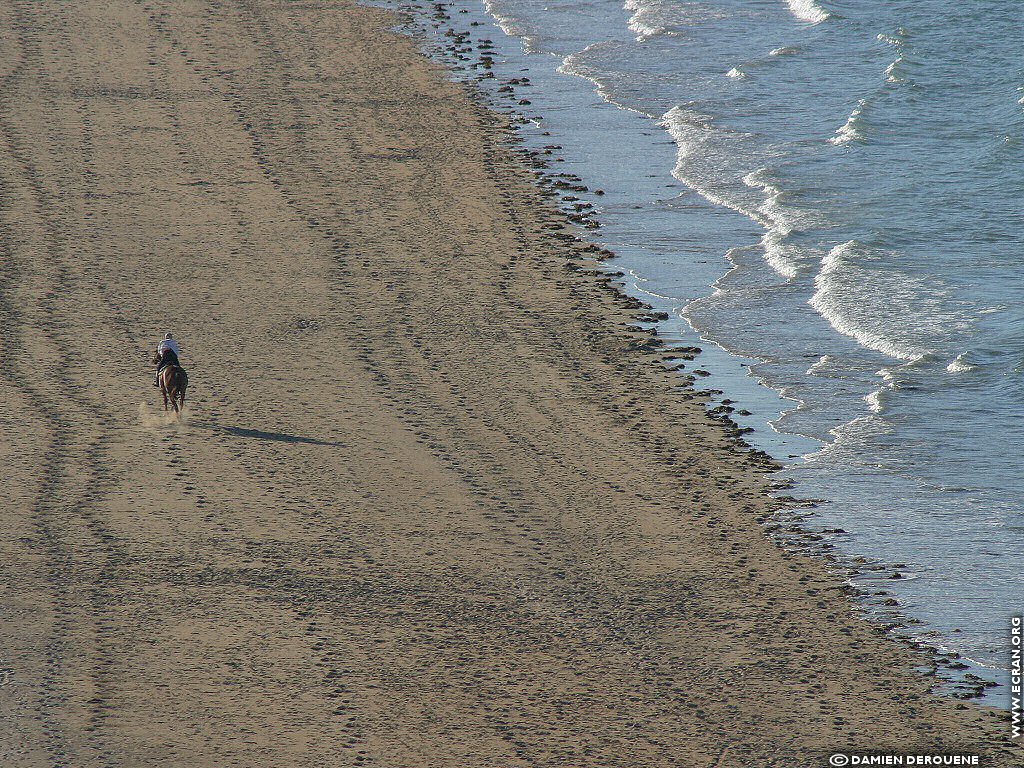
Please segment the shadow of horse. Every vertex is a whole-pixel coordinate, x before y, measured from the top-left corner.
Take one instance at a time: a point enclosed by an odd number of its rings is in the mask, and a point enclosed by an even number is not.
[[[232,436],[286,443],[316,445],[334,447],[347,447],[343,442],[329,441],[308,437],[277,432],[266,431],[248,428],[212,425],[208,428],[219,430]]]

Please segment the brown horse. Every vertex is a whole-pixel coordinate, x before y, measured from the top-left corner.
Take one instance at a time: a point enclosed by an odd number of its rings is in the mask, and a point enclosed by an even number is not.
[[[174,365],[168,365],[159,373],[159,381],[164,403],[164,410],[167,411],[169,403],[180,419],[180,411],[184,409],[186,391],[188,384],[188,379],[186,373],[181,367]],[[155,356],[152,364],[158,364],[161,360],[160,356]]]

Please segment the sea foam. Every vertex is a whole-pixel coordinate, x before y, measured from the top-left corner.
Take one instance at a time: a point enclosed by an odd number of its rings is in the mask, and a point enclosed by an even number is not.
[[[630,30],[634,32],[637,40],[641,42],[659,35],[675,35],[681,29],[717,19],[725,18],[728,14],[722,10],[697,2],[682,3],[671,0],[625,0],[624,10],[630,11],[632,15],[627,23]]]
[[[814,24],[818,24],[830,18],[832,16],[813,0],[787,0],[788,5],[791,12],[797,19]]]
[[[754,136],[718,127],[712,118],[681,105],[665,113],[659,121],[677,143],[677,160],[673,175],[710,202],[732,209],[756,222],[765,229],[761,242],[765,262],[780,276],[791,279],[799,275],[801,264],[818,253],[809,253],[787,241],[800,222],[798,214],[781,203],[785,192],[768,179],[768,171],[764,167],[745,174],[739,179],[745,187],[756,192],[744,194],[734,181],[730,181],[728,169],[716,168],[721,177],[706,173],[704,179],[691,163],[696,160],[715,164],[716,159],[735,162],[750,152],[747,146],[754,140]]]
[[[881,33],[877,35],[877,39],[895,49],[898,57],[885,68],[884,75],[886,82],[894,84],[900,84],[908,82],[905,71],[909,64],[906,52],[906,45],[908,33],[904,27],[898,27],[892,34]]]
[[[827,141],[836,146],[840,146],[851,143],[862,143],[866,141],[866,129],[865,110],[867,106],[867,100],[861,99],[848,118],[845,124],[835,131],[835,135]]]
[[[578,52],[566,56],[557,70],[560,73],[582,78],[590,82],[594,87],[597,94],[605,101],[621,109],[653,118],[657,116],[639,110],[615,98],[612,93],[607,80],[599,77],[600,66],[594,66],[590,61],[595,58],[599,60],[604,55],[614,56],[617,48],[620,44],[614,41],[603,41],[590,45]]]
[[[883,387],[869,393],[863,398],[872,412],[877,414],[882,412],[884,408],[885,399],[889,389],[885,387]]]
[[[801,263],[806,260],[808,253],[803,249],[790,243],[788,239],[800,224],[809,223],[802,220],[793,209],[784,205],[785,191],[768,179],[768,169],[760,168],[744,176],[743,181],[745,185],[761,191],[764,195],[764,200],[758,208],[759,218],[755,219],[767,230],[761,239],[765,260],[778,274],[791,279],[799,274]]]
[[[949,299],[936,281],[913,276],[887,266],[893,254],[853,241],[848,241],[835,247],[822,259],[821,268],[814,281],[815,291],[809,303],[835,330],[854,339],[863,346],[900,360],[915,361],[934,354],[950,336],[967,332],[971,320],[951,306]]]
[[[888,83],[899,84],[908,82],[907,76],[903,75],[907,60],[901,53],[893,62],[888,65],[884,72],[885,78]]]
[[[496,0],[483,0],[483,4],[486,12],[494,19],[499,28],[507,35],[511,37],[519,37],[525,34],[525,30],[511,17],[504,14]]]
[[[829,430],[832,440],[815,453],[805,454],[802,458],[809,462],[844,462],[861,466],[865,465],[863,447],[865,443],[883,435],[893,434],[893,427],[883,418],[873,413],[870,415],[860,416]]]
[[[965,354],[962,353],[956,357],[953,361],[948,364],[946,368],[947,372],[952,373],[959,373],[968,372],[976,370],[978,366],[972,364],[965,359]]]
[[[716,144],[726,145],[735,143],[735,139],[744,136],[717,127],[712,118],[680,105],[663,114],[658,124],[670,134],[677,146],[677,163],[672,173],[675,177],[713,203],[732,209],[760,223],[762,219],[756,208],[747,202],[712,189],[711,184],[690,174],[687,161],[692,158],[706,159],[713,151],[712,146]]]

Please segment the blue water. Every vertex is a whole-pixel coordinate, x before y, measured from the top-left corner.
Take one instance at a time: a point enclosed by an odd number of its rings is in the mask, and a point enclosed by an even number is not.
[[[604,196],[580,195],[596,205],[597,239],[616,251],[629,288],[672,316],[659,329],[668,339],[703,340],[699,365],[712,371],[711,384],[752,414],[737,420],[758,430],[750,440],[785,462],[797,496],[825,499],[806,524],[846,530],[831,541],[846,556],[902,566],[900,581],[858,575],[860,585],[896,595],[901,613],[917,620],[913,636],[961,654],[994,680],[1008,664],[1009,616],[1024,611],[1024,477],[1018,470],[1024,408],[1024,205],[1024,73],[1019,55],[1024,19],[1012,3],[881,0],[820,4],[805,0],[559,0],[458,0],[446,6],[457,26],[495,44],[490,93],[511,77],[530,77],[509,103],[527,118],[521,129],[529,147],[560,144],[553,170],[575,173]],[[411,3],[428,28],[435,5]],[[485,72],[465,61],[467,78]]]

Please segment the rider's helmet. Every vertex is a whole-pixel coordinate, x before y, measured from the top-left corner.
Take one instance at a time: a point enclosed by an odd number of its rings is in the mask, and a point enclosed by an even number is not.
[[[173,338],[172,334],[171,332],[167,332],[165,335],[165,340],[169,340]]]

